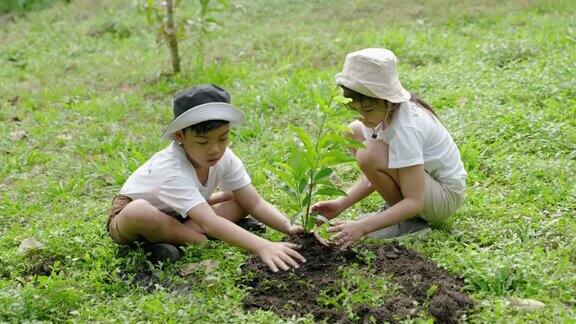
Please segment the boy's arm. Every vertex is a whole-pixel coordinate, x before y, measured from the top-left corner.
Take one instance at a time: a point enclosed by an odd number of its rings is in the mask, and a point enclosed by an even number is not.
[[[299,253],[294,250],[295,245],[287,243],[275,242],[271,242],[247,231],[241,228],[235,224],[215,214],[212,208],[206,203],[202,203],[189,210],[188,215],[192,221],[199,225],[205,233],[228,243],[259,255],[266,264],[275,272],[280,268],[286,271],[289,267],[298,268],[298,264],[295,259],[305,263],[305,260]]]
[[[233,191],[237,202],[251,215],[265,224],[285,234],[294,234],[296,227],[291,224],[289,219],[274,206],[267,201],[263,199],[253,186],[250,184]]]

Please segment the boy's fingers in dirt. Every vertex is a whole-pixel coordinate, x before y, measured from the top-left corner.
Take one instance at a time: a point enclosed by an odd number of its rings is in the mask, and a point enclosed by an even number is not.
[[[296,251],[292,249],[288,249],[285,251],[287,255],[293,258],[295,258],[299,260],[303,263],[307,261],[306,260],[301,254]]]
[[[285,242],[281,242],[283,245],[289,248],[294,250],[298,250],[301,249],[301,246],[293,243]]]
[[[275,263],[270,260],[264,260],[265,264],[269,267],[271,271],[275,273],[278,272],[278,268]]]
[[[288,264],[291,268],[298,269],[299,267],[298,263],[287,254],[281,256],[280,257],[284,263]]]
[[[285,271],[290,269],[290,267],[284,262],[280,256],[276,256],[274,259],[274,263],[281,269]]]

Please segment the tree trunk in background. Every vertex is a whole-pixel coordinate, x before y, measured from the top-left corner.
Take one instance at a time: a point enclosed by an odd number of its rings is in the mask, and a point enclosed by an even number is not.
[[[173,69],[173,73],[176,74],[180,72],[180,62],[178,50],[178,44],[175,26],[174,25],[174,21],[173,4],[172,0],[166,0],[167,18],[166,35],[171,55],[172,65]]]

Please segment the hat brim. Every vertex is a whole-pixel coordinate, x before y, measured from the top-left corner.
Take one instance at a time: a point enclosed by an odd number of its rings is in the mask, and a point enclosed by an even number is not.
[[[393,103],[399,103],[409,101],[411,97],[410,93],[402,87],[398,81],[394,87],[386,89],[384,87],[371,84],[366,84],[355,79],[344,73],[338,73],[335,77],[337,85],[341,85],[347,88],[367,96],[374,98],[384,99]]]
[[[170,125],[165,129],[162,135],[162,138],[169,139],[174,139],[173,134],[179,130],[186,128],[186,127],[210,120],[222,120],[229,121],[232,127],[241,124],[244,120],[244,114],[237,108],[230,104],[222,102],[209,102],[192,108],[183,113],[172,121]]]

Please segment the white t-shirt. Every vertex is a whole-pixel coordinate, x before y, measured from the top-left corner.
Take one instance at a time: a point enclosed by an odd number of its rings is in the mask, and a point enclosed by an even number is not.
[[[188,160],[183,148],[173,142],[170,146],[154,155],[134,172],[127,180],[120,191],[120,194],[125,195],[133,199],[144,199],[163,212],[177,211],[183,218],[187,216],[188,211],[199,204],[205,202],[209,199],[216,188],[226,191],[232,191],[243,187],[251,183],[251,179],[245,169],[240,159],[228,148],[218,163],[209,169],[209,175],[205,185],[201,184],[192,163]]]
[[[418,107],[415,103],[409,101],[400,104],[389,126],[383,130],[368,128],[364,127],[363,132],[366,139],[372,138],[375,133],[377,139],[382,139],[389,144],[389,168],[399,168],[423,164],[425,171],[438,181],[449,184],[462,184],[467,175],[458,149],[451,136],[439,120],[423,108]]]

